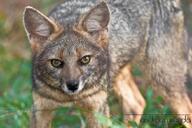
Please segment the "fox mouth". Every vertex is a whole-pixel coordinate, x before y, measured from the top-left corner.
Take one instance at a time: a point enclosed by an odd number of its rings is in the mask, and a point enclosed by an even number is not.
[[[65,91],[63,92],[69,95],[76,95],[80,93],[83,89],[84,85],[83,87],[84,84],[80,81],[80,83],[76,86],[67,86],[67,84],[63,84],[62,87],[61,85],[62,91]]]

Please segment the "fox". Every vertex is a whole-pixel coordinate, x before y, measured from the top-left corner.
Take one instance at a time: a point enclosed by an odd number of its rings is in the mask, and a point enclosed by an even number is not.
[[[125,116],[130,113],[137,114],[142,114],[144,110],[145,104],[144,98],[140,93],[131,74],[131,65],[138,64],[143,72],[146,80],[147,85],[151,85],[156,94],[163,96],[165,100],[179,116],[181,118],[182,114],[192,114],[192,105],[185,86],[187,69],[186,41],[183,12],[180,6],[180,0],[91,0],[67,0],[59,4],[46,15],[33,7],[27,6],[24,11],[23,18],[24,25],[32,50],[32,87],[33,103],[30,128],[46,128],[51,127],[51,123],[54,116],[53,112],[57,108],[66,105],[70,103],[83,109],[83,113],[87,121],[87,128],[102,128],[107,126],[100,124],[94,114],[98,112],[109,118],[110,116],[109,107],[107,103],[108,92],[112,87],[114,91],[123,102],[123,108]],[[186,127],[191,128],[192,124],[188,123],[183,123]],[[142,117],[138,116],[133,118],[138,122]],[[126,117],[125,122],[131,118]],[[139,108],[135,111],[136,107]]]

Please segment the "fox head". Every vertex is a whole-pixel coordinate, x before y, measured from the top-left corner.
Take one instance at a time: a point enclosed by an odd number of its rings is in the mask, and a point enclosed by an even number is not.
[[[56,19],[51,18],[43,14],[39,11],[29,6],[25,8],[24,15],[24,24],[27,35],[31,46],[33,59],[33,78],[34,86],[49,86],[53,88],[59,89],[65,93],[71,95],[80,93],[83,90],[92,86],[98,86],[98,83],[102,75],[103,75],[107,72],[108,64],[108,37],[107,29],[109,22],[109,16],[110,14],[106,3],[102,2],[88,11],[87,13],[81,15],[74,26],[69,29],[65,29],[65,27],[60,24],[56,22]]]

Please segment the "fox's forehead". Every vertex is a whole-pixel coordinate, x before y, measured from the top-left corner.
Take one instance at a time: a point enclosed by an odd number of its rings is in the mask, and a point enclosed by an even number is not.
[[[57,37],[52,43],[54,46],[54,44],[64,48],[66,49],[75,48],[75,47],[80,48],[100,48],[96,46],[96,42],[93,42],[93,40],[90,40],[84,36],[74,31],[69,32],[65,32],[65,30],[59,37],[58,35],[58,39]]]
[[[67,56],[71,56],[76,55],[74,56],[80,57],[84,55],[85,54],[93,54],[99,51],[101,49],[98,46],[94,45],[95,44],[82,36],[76,33],[70,32],[72,33],[62,33],[58,38],[51,42],[44,48],[44,53],[42,54],[46,53],[46,56],[49,58],[62,58]]]
[[[70,47],[78,45],[80,45],[80,46],[91,42],[83,36],[79,34],[76,32],[72,32],[64,31],[64,32],[60,34],[57,38],[53,40],[53,43],[56,44],[65,45],[65,47]]]

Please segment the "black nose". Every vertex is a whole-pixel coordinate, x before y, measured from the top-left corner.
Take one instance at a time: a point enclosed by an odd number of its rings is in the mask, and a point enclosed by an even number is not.
[[[75,80],[69,80],[71,81],[67,81],[66,83],[68,90],[71,90],[69,91],[75,92],[77,90],[79,85],[79,81]]]

